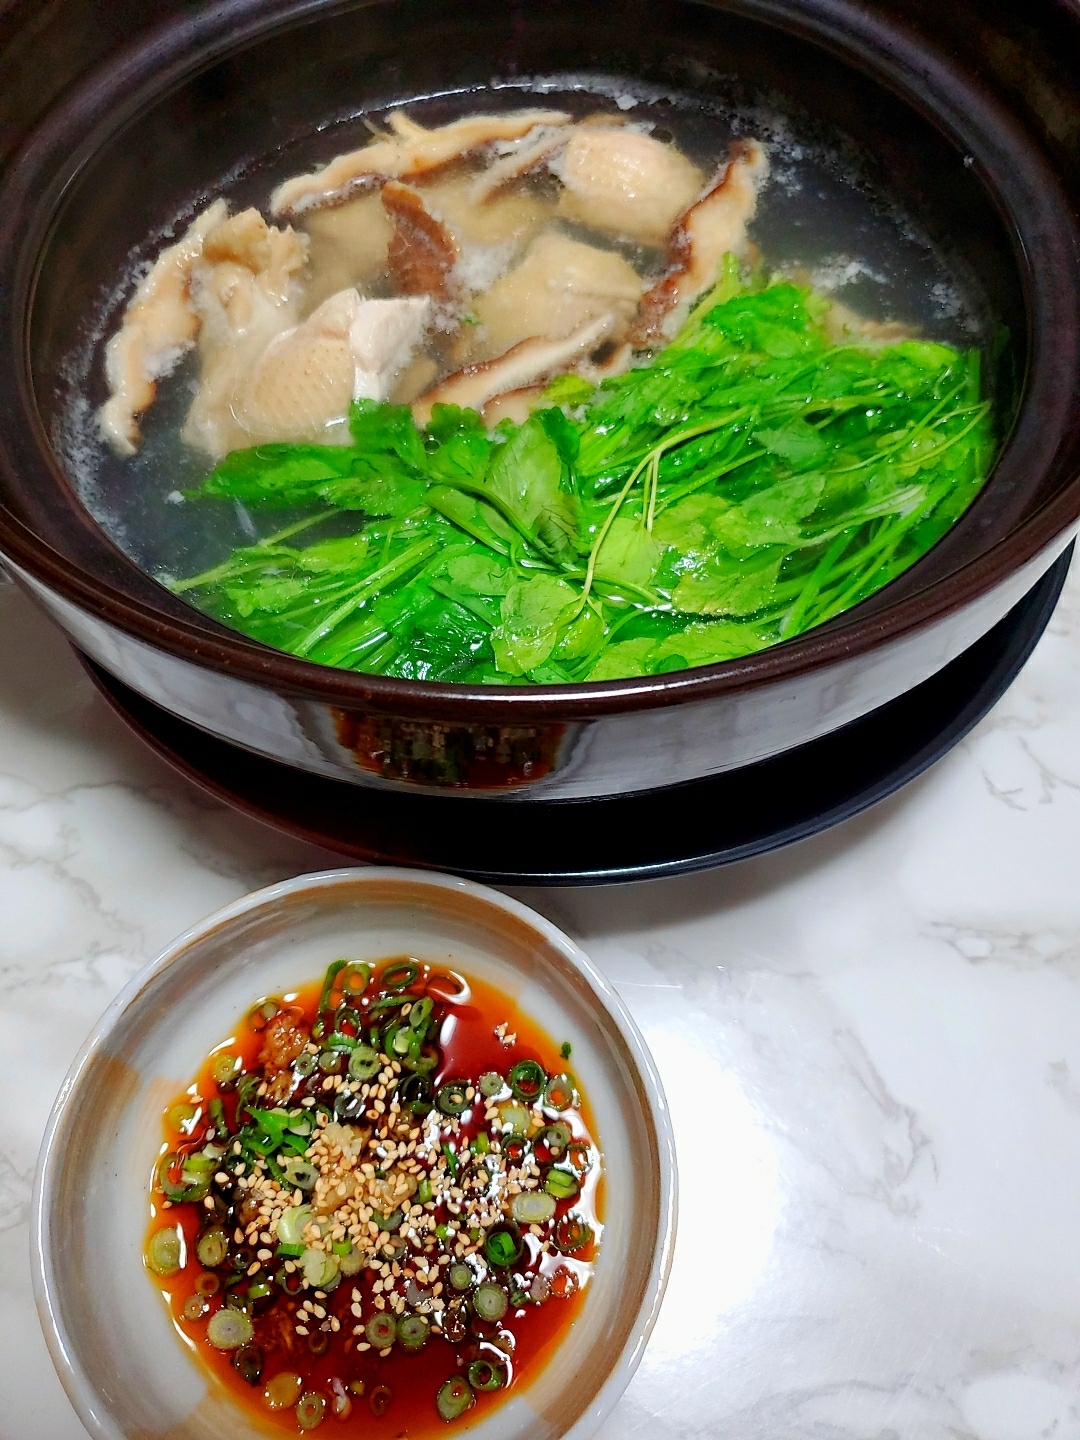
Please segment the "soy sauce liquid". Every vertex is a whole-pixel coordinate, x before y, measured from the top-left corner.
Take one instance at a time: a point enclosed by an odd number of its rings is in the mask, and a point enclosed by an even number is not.
[[[179,1335],[216,1386],[251,1417],[257,1428],[292,1435],[301,1433],[292,1409],[271,1412],[262,1394],[265,1383],[283,1370],[301,1375],[304,1391],[318,1391],[331,1401],[338,1381],[348,1393],[352,1382],[363,1382],[363,1394],[350,1393],[351,1413],[342,1421],[329,1408],[319,1430],[350,1440],[424,1440],[475,1424],[512,1394],[520,1393],[572,1331],[585,1301],[597,1244],[543,1265],[546,1274],[564,1270],[556,1289],[572,1288],[573,1294],[509,1311],[497,1327],[474,1324],[489,1339],[497,1330],[513,1334],[512,1383],[505,1390],[477,1393],[475,1406],[449,1425],[437,1415],[435,1399],[441,1385],[453,1375],[466,1374],[481,1335],[472,1333],[459,1345],[432,1334],[421,1352],[407,1353],[397,1344],[385,1359],[373,1349],[359,1353],[352,1329],[375,1313],[371,1300],[372,1271],[344,1278],[323,1304],[342,1324],[323,1355],[313,1354],[309,1341],[295,1334],[293,1314],[308,1289],[291,1301],[279,1298],[267,1312],[255,1317],[255,1342],[266,1354],[261,1381],[251,1386],[236,1372],[230,1353],[216,1349],[206,1338],[207,1320],[222,1303],[220,1290],[197,1321],[184,1318],[184,1303],[197,1294],[199,1278],[207,1274],[195,1256],[195,1243],[206,1212],[197,1203],[179,1203],[163,1209],[156,1195],[147,1240],[159,1228],[182,1226],[186,1266],[167,1280],[155,1277]],[[555,1042],[498,989],[470,978],[463,998],[443,1002],[447,1013],[438,1035],[443,1062],[432,1078],[436,1086],[453,1077],[475,1080],[488,1071],[506,1072],[521,1059],[538,1061],[550,1075],[573,1067]],[[172,1103],[205,1107],[220,1092],[212,1074],[213,1056],[225,1050],[240,1057],[244,1070],[257,1070],[264,1037],[244,1019],[206,1060],[194,1083]],[[559,1201],[558,1214],[574,1210],[600,1235],[604,1182],[597,1156],[573,1202]],[[316,1018],[322,985],[319,980],[276,1000],[310,1025]],[[585,1101],[579,1098],[579,1107],[562,1115],[576,1134],[597,1135]],[[461,1144],[484,1128],[482,1104],[463,1128]],[[370,1401],[379,1387],[389,1387],[392,1397],[383,1414],[374,1413]],[[177,1149],[177,1134],[165,1120],[162,1153]],[[353,1287],[361,1291],[363,1320],[358,1322],[350,1311]],[[514,1043],[507,1047],[494,1032],[503,1023]],[[232,1124],[232,1095],[220,1094]]]

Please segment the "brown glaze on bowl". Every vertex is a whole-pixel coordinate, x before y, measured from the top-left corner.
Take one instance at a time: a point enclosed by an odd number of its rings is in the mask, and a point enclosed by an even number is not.
[[[44,70],[45,117],[8,168],[0,195],[0,326],[12,341],[0,354],[0,550],[15,575],[91,657],[135,690],[207,731],[297,767],[371,786],[548,798],[616,794],[668,785],[744,765],[823,735],[914,687],[986,634],[1070,542],[1080,511],[1080,315],[1077,154],[1080,102],[1069,81],[1069,57],[1080,51],[1080,15],[1047,0],[1033,0],[1019,20],[1009,0],[988,0],[974,17],[924,0],[735,0],[731,4],[622,0],[611,3],[321,3],[317,0],[229,0],[193,11],[172,0],[133,24],[128,47],[102,50],[89,0],[52,7],[37,46],[19,50],[21,6],[7,18],[13,50]],[[808,635],[740,661],[642,679],[563,687],[492,689],[398,681],[332,670],[273,651],[222,627],[166,592],[128,560],[81,507],[48,442],[69,397],[66,362],[102,292],[150,232],[196,206],[229,168],[306,142],[316,121],[354,110],[358,104],[485,84],[493,77],[593,71],[724,94],[734,73],[747,93],[768,93],[855,138],[933,237],[962,254],[1008,331],[1017,418],[992,478],[968,513],[927,557],[871,600]],[[48,49],[76,84],[57,93]],[[24,81],[22,114],[35,107]]]

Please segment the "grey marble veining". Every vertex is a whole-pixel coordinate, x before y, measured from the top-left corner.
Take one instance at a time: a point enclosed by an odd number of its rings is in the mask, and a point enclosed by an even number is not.
[[[1080,573],[1021,680],[971,738],[931,773],[869,814],[788,851],[711,874],[618,889],[516,892],[569,931],[616,982],[651,1043],[669,1092],[682,1156],[681,1234],[666,1306],[638,1376],[604,1432],[604,1440],[1080,1440],[1080,774]],[[0,1435],[6,1440],[85,1440],[49,1364],[28,1283],[27,1216],[37,1146],[55,1090],[92,1023],[130,975],[191,921],[261,883],[340,862],[226,810],[174,775],[111,717],[55,632],[8,586],[0,591],[0,1054]]]

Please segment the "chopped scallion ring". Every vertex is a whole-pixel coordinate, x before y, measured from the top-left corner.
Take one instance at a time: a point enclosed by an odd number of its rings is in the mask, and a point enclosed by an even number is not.
[[[445,1382],[438,1393],[436,1404],[440,1417],[448,1422],[457,1419],[469,1409],[475,1400],[474,1392],[463,1376],[455,1376]]]

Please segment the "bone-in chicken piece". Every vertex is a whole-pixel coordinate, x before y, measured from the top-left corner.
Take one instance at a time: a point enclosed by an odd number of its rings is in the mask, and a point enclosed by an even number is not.
[[[298,323],[301,292],[297,277],[307,263],[307,241],[290,228],[268,227],[257,211],[249,210],[228,220],[207,235],[202,257],[191,269],[191,302],[199,319],[200,385],[185,422],[182,438],[217,458],[248,442],[235,414],[238,398],[258,358],[276,335]]]
[[[376,190],[340,206],[308,213],[303,218],[303,227],[309,237],[310,277],[304,302],[313,309],[331,295],[351,286],[367,286],[386,273],[387,255],[393,225]]]
[[[665,243],[676,220],[701,194],[705,177],[680,151],[645,134],[614,126],[577,126],[554,167],[564,185],[558,213],[588,227],[657,247]]]
[[[311,440],[326,443],[349,443],[348,414],[352,399],[385,400],[422,337],[431,308],[429,298],[362,299],[353,288],[328,298],[304,323],[275,337],[257,361],[247,384],[234,398],[234,414],[249,443]]]
[[[563,112],[532,109],[493,115],[472,116],[429,131],[396,111],[390,119],[396,133],[334,159],[319,171],[289,179],[276,189],[270,202],[273,214],[296,216],[310,209],[341,203],[361,188],[390,179],[411,180],[449,164],[496,141],[514,141],[526,135],[538,125],[563,125],[571,119]]]
[[[475,176],[456,171],[424,181],[420,188],[426,207],[447,225],[460,246],[497,246],[523,250],[554,212],[554,198],[548,199],[518,190],[494,195],[484,203],[477,203],[473,193]]]
[[[202,255],[206,236],[227,218],[226,201],[218,200],[197,218],[178,242],[163,252],[138,287],[125,313],[121,327],[106,346],[106,375],[111,395],[98,413],[101,432],[119,455],[133,455],[142,440],[136,418],[152,404],[156,393],[156,381],[170,373],[184,352],[194,344],[199,330],[199,318],[190,301],[191,268]]]
[[[706,195],[686,212],[676,227],[669,243],[670,272],[645,295],[630,338],[637,347],[659,347],[671,340],[680,329],[696,299],[716,282],[721,261],[726,252],[743,253],[747,245],[747,227],[756,212],[758,194],[770,170],[766,153],[758,141],[734,142],[729,160]]]
[[[449,302],[455,295],[454,269],[460,256],[453,237],[443,222],[430,213],[420,192],[397,181],[389,181],[382,188],[382,203],[394,226],[388,247],[388,268],[391,281],[396,290],[407,295],[428,295],[441,302]]]
[[[480,411],[496,396],[523,389],[573,367],[575,363],[585,359],[608,339],[619,323],[618,316],[611,312],[590,321],[569,335],[555,340],[535,337],[521,342],[496,359],[469,366],[449,376],[413,404],[413,415],[419,425],[429,424],[436,403],[455,405]]]
[[[643,285],[635,269],[620,255],[578,242],[555,232],[544,232],[533,242],[520,264],[476,300],[473,307],[480,324],[463,337],[460,359],[482,360],[501,355],[522,340],[537,336],[559,339],[600,316],[614,315],[613,331],[628,325],[640,301]]]

